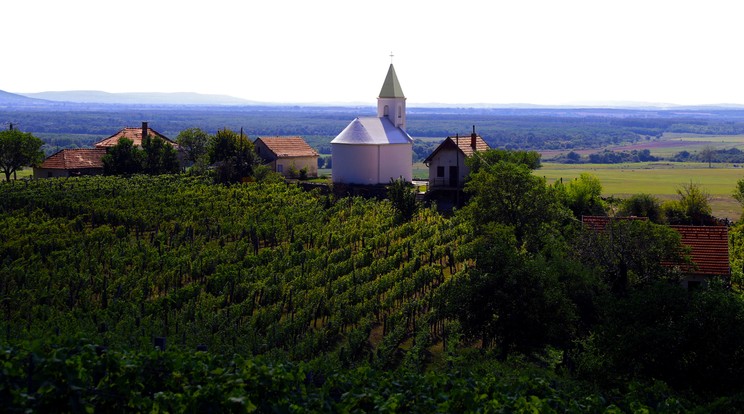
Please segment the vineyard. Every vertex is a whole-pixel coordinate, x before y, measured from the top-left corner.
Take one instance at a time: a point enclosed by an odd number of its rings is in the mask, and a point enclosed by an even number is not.
[[[127,179],[112,177],[41,181],[2,186],[0,237],[8,242],[2,246],[2,297],[3,331],[7,338],[40,338],[52,332],[77,333],[107,344],[137,349],[151,348],[155,338],[167,338],[167,344],[194,350],[198,344],[218,352],[248,354],[280,353],[287,358],[301,361],[342,347],[344,356],[353,360],[366,359],[372,350],[365,346],[371,337],[381,364],[388,364],[397,356],[396,349],[409,337],[419,338],[413,353],[419,357],[444,331],[433,302],[435,289],[457,268],[452,251],[465,234],[452,222],[429,210],[423,210],[413,222],[397,224],[390,203],[354,198],[334,200],[332,196],[309,193],[284,184],[217,187],[199,178],[164,176]]]
[[[568,237],[546,227],[523,225],[525,244],[517,245],[509,227],[483,226],[479,234],[468,214],[444,215],[420,205],[411,218],[401,216],[393,201],[352,197],[343,198],[283,182],[215,185],[210,178],[185,175],[120,177],[106,176],[8,182],[0,185],[0,405],[12,411],[44,411],[63,406],[74,412],[107,411],[261,411],[385,411],[430,412],[477,411],[594,412],[645,409],[676,413],[692,407],[721,408],[737,399],[686,401],[678,391],[697,383],[712,390],[743,372],[738,355],[744,332],[735,321],[744,316],[744,302],[729,292],[716,290],[693,296],[673,286],[645,285],[613,299],[598,270],[573,258]],[[670,374],[652,365],[666,350],[615,340],[625,329],[639,333],[637,343],[658,343],[667,334],[680,338],[675,345],[681,350],[719,347],[725,359],[690,361]],[[557,207],[548,187],[525,168],[524,173],[534,185],[529,203],[543,207],[521,212],[547,224],[546,217],[572,222],[568,215],[548,213]],[[650,323],[646,332],[632,325],[665,295],[677,306],[662,307],[672,313]],[[686,331],[702,314],[708,318],[707,326],[728,326],[705,337],[711,344],[700,346],[697,331]],[[677,388],[654,382],[658,371]],[[720,375],[721,363],[733,366],[728,377]],[[668,378],[699,378],[678,385]],[[492,208],[477,195],[472,204]],[[545,253],[525,251],[542,243]],[[638,355],[637,365],[626,363],[628,356]],[[503,352],[488,351],[496,343]],[[497,215],[485,212],[475,220]],[[638,319],[624,317],[637,311]],[[740,390],[731,386],[727,396]]]

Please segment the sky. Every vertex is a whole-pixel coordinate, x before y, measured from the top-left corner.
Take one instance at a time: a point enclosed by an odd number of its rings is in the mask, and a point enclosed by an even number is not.
[[[16,93],[71,90],[99,90],[109,92],[190,92],[228,95],[255,101],[289,103],[351,103],[374,104],[392,60],[408,104],[443,103],[466,105],[476,103],[559,105],[626,102],[678,104],[744,104],[743,6],[734,1],[598,0],[466,0],[448,1],[240,0],[179,1],[163,0],[93,1],[85,0],[10,0],[3,3],[0,20],[0,90]]]

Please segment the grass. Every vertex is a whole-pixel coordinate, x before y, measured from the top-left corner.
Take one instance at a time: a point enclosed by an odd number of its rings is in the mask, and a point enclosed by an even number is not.
[[[738,180],[744,178],[744,168],[735,168],[729,164],[713,164],[713,168],[708,168],[706,163],[657,163],[614,164],[616,165],[597,164],[568,165],[564,164],[545,163],[536,173],[546,178],[548,182],[572,180],[584,172],[592,174],[600,180],[603,188],[603,195],[624,198],[634,194],[643,193],[652,194],[663,200],[677,199],[677,189],[687,183],[699,184],[711,197],[711,205],[714,216],[736,220],[741,217],[742,207],[732,196]]]
[[[33,169],[30,167],[26,167],[21,170],[15,172],[17,181],[18,180],[30,178],[33,176]],[[4,173],[0,173],[0,178],[3,182],[5,179],[5,175]],[[13,174],[11,174],[11,180],[13,180]]]

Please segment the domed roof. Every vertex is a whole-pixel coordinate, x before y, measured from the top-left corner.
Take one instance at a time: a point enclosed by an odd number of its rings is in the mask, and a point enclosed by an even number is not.
[[[348,126],[331,141],[331,144],[346,144],[369,145],[394,144],[412,144],[413,140],[405,131],[398,127],[394,126],[392,122],[387,118],[365,117],[358,117],[351,122]]]

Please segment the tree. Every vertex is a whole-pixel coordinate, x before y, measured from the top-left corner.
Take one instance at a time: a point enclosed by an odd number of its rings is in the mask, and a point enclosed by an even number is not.
[[[215,135],[211,137],[208,148],[208,152],[211,163],[216,165],[216,181],[221,183],[240,182],[243,178],[253,176],[254,167],[260,164],[258,156],[254,150],[253,144],[245,135],[236,133],[226,128],[218,131]]]
[[[148,135],[142,140],[142,148],[144,152],[143,163],[143,169],[145,173],[152,175],[170,173],[177,173],[180,168],[177,153],[173,146],[169,144],[164,140],[159,137],[151,137]]]
[[[402,221],[407,221],[411,219],[418,208],[418,204],[416,200],[416,194],[411,185],[401,177],[401,178],[393,180],[392,177],[387,190],[387,195],[397,213],[398,218]]]
[[[457,252],[459,259],[473,264],[452,277],[440,292],[446,297],[448,313],[459,321],[465,335],[471,339],[481,339],[483,348],[497,348],[501,358],[506,358],[510,353],[519,352],[528,354],[541,351],[546,345],[567,348],[580,328],[583,313],[593,313],[580,310],[592,295],[592,278],[585,268],[573,265],[558,255],[548,258],[542,255],[532,255],[521,249],[509,227],[491,222],[483,228],[480,236],[460,247]]]
[[[179,146],[186,152],[186,156],[188,160],[195,164],[203,157],[207,155],[207,149],[210,138],[208,134],[199,128],[190,128],[180,132],[177,137],[176,140]]]
[[[690,292],[676,284],[656,283],[609,302],[605,309],[601,323],[595,327],[593,335],[583,342],[584,350],[578,361],[579,374],[595,382],[626,384],[633,380],[659,379],[680,391],[710,397],[741,393],[743,388],[740,379],[744,371],[744,303],[738,295],[712,280],[711,285],[698,291]]]
[[[664,215],[662,209],[661,204],[657,198],[651,195],[642,193],[640,194],[636,194],[622,201],[618,214],[620,216],[629,216],[646,217],[654,223],[662,223],[664,220]]]
[[[709,168],[712,168],[712,162],[715,158],[716,154],[716,150],[715,149],[712,145],[708,144],[703,147],[700,151],[699,157],[705,162],[708,162],[709,166]]]
[[[744,179],[741,179],[737,181],[736,188],[733,194],[733,196],[738,202],[744,206]]]
[[[134,146],[133,141],[126,138],[120,138],[115,146],[108,149],[106,155],[102,158],[104,169],[104,174],[109,175],[117,175],[121,174],[128,175],[142,172],[144,155],[142,150]]]
[[[10,181],[10,176],[25,166],[33,165],[43,162],[44,154],[41,148],[43,142],[38,138],[29,133],[25,133],[15,129],[0,131],[0,171],[4,172],[6,181]]]
[[[526,164],[501,161],[493,164],[482,165],[475,173],[471,172],[469,182],[466,183],[465,191],[472,197],[463,212],[473,224],[477,233],[483,224],[494,222],[509,226],[513,229],[516,240],[521,246],[525,242],[530,249],[538,249],[541,244],[542,233],[550,230],[551,224],[564,217],[565,210],[559,202],[552,188],[546,185],[545,179],[534,175]]]
[[[679,203],[681,208],[689,224],[708,225],[715,221],[711,214],[712,210],[709,203],[710,196],[700,185],[692,183],[682,185],[676,192],[680,196]],[[685,223],[672,223],[670,220],[670,224],[687,224]]]
[[[476,152],[473,156],[466,159],[467,164],[471,170],[471,174],[479,171],[484,166],[494,165],[500,162],[506,162],[521,165],[531,170],[535,170],[541,167],[540,158],[540,154],[535,151],[514,151],[498,149],[492,149],[486,151]]]
[[[651,282],[661,280],[676,280],[679,275],[678,271],[668,264],[676,263],[681,265],[687,262],[678,232],[664,225],[658,225],[646,220],[629,220],[615,219],[610,221],[606,228],[601,230],[585,228],[576,240],[573,250],[581,262],[598,270],[613,293],[620,296],[625,294],[633,287],[646,285]]]
[[[602,187],[600,181],[594,176],[588,173],[581,173],[580,177],[566,184],[557,181],[554,186],[559,193],[563,204],[571,210],[575,217],[579,218],[583,215],[606,215],[606,211],[601,198]]]

